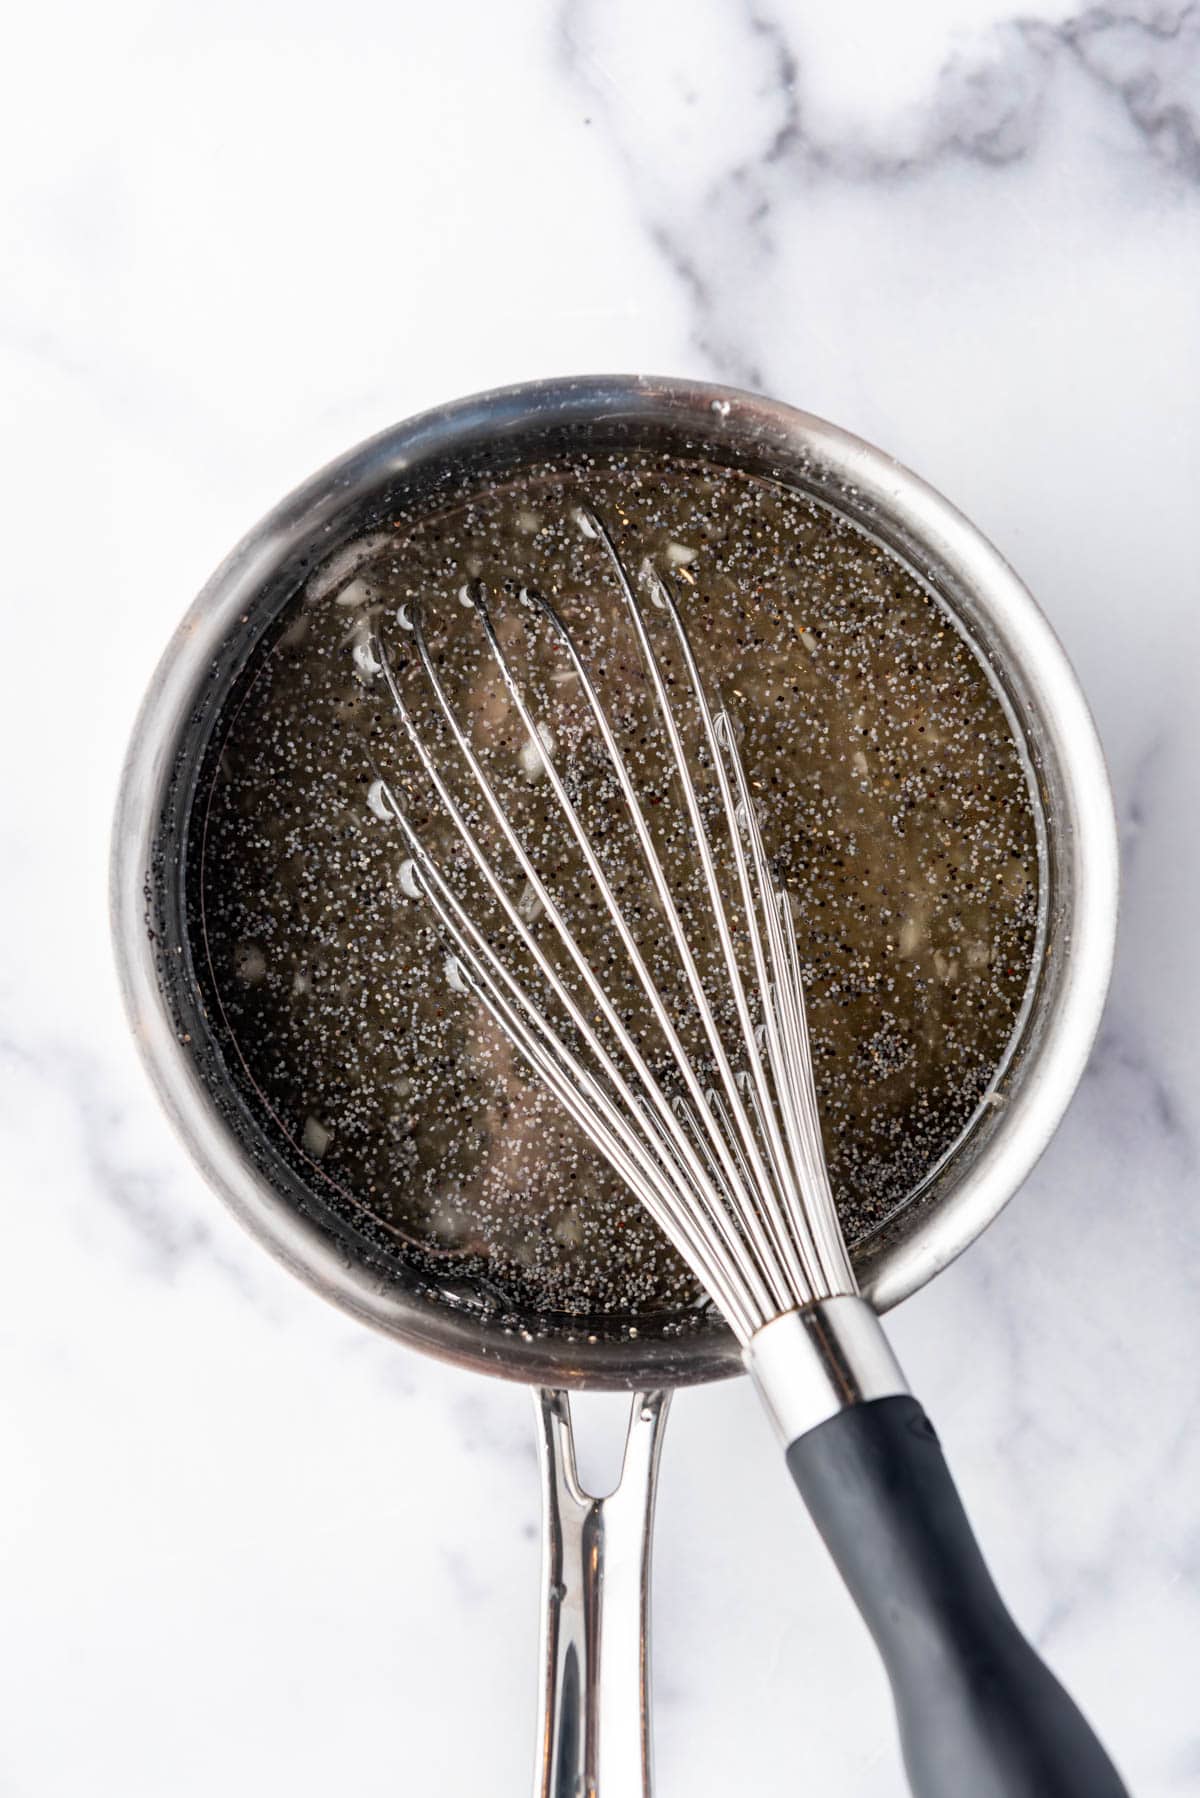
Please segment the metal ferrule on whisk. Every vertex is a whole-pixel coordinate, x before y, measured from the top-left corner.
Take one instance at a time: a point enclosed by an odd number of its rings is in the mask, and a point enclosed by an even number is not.
[[[791,1310],[758,1329],[743,1350],[743,1358],[785,1447],[852,1405],[907,1394],[910,1389],[889,1342],[872,1307],[859,1296],[841,1295]]]

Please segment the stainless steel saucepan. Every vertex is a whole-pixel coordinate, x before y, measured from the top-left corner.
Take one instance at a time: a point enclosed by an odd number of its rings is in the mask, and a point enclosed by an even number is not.
[[[537,1387],[544,1489],[543,1677],[536,1788],[546,1798],[603,1791],[611,1798],[650,1788],[648,1622],[649,1548],[661,1430],[672,1388],[742,1371],[735,1343],[717,1318],[587,1319],[505,1313],[457,1277],[416,1266],[310,1164],[268,1133],[228,1074],[223,1044],[200,999],[188,926],[194,891],[187,830],[202,766],[222,704],[256,646],[312,570],[402,498],[450,491],[462,480],[501,478],[558,452],[620,447],[691,453],[791,484],[848,517],[895,553],[943,604],[979,653],[1023,747],[1039,825],[1041,911],[1038,950],[1024,1010],[987,1104],[909,1204],[853,1249],[864,1294],[882,1311],[903,1299],[959,1254],[1000,1211],[1044,1149],[1081,1075],[1105,996],[1114,938],[1117,884],[1114,820],[1106,771],[1088,709],[1056,638],[1015,574],[963,517],[919,479],[861,440],[784,405],[721,388],[641,376],[542,381],[474,397],[400,424],[340,458],[276,507],[229,556],[180,623],[156,671],[133,734],[117,809],[111,879],[116,951],[130,1020],[155,1086],[199,1167],[260,1242],[328,1299],[414,1348]],[[574,1388],[628,1389],[634,1396],[622,1480],[606,1500],[590,1499],[577,1480],[567,1392]]]

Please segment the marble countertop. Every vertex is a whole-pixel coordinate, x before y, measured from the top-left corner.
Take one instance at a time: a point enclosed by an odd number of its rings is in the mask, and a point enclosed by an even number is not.
[[[1011,1605],[1101,1728],[1138,1798],[1188,1798],[1200,1789],[1195,1677],[1200,1641],[1200,1286],[1196,783],[1200,746],[1195,515],[1200,447],[1200,15],[1178,0],[1078,10],[1054,0],[1009,16],[998,0],[834,7],[582,0],[384,6],[375,1],[50,4],[13,18],[0,114],[0,315],[7,590],[0,829],[0,1139],[3,1143],[0,1551],[0,1792],[7,1798],[523,1793],[529,1788],[535,1691],[538,1492],[529,1394],[402,1352],[319,1303],[244,1238],[184,1159],[137,1066],[117,1001],[104,912],[107,833],[119,762],[142,687],[177,617],[227,548],[282,493],[344,446],[430,403],[518,378],[636,368],[740,382],[827,416],[885,447],[945,490],[1017,564],[1064,640],[1093,703],[1113,770],[1124,844],[1124,912],[1112,998],[1088,1076],[1042,1164],[985,1239],[895,1316],[894,1339],[938,1426]],[[867,1638],[792,1493],[750,1390],[740,1381],[681,1395],[665,1443],[654,1595],[658,1775],[662,1795],[813,1792],[879,1798],[902,1789],[885,1687]]]

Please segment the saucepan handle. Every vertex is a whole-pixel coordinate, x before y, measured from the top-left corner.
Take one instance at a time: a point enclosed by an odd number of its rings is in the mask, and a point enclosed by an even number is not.
[[[661,1439],[671,1393],[647,1391],[633,1397],[620,1481],[607,1498],[594,1498],[581,1488],[576,1467],[568,1393],[544,1388],[535,1394],[543,1485],[543,1578],[542,1669],[535,1798],[615,1798],[650,1797],[652,1781],[650,1718],[649,1620],[651,1543]]]
[[[916,1798],[1124,1798],[1127,1790],[1080,1711],[1018,1630],[990,1578],[935,1433],[919,1403],[909,1395],[853,1404],[793,1441],[787,1451],[788,1467],[881,1652],[892,1687],[909,1781]]]

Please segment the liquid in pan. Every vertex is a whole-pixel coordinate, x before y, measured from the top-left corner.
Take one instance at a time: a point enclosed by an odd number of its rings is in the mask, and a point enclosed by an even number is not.
[[[971,645],[902,563],[852,525],[800,494],[734,470],[652,456],[610,456],[533,469],[517,479],[425,512],[381,520],[313,575],[225,703],[209,780],[194,813],[197,967],[215,1016],[255,1105],[420,1263],[448,1267],[521,1312],[576,1315],[610,1312],[636,1321],[701,1303],[695,1280],[544,1089],[530,1080],[476,1001],[455,992],[445,977],[445,948],[427,908],[406,891],[403,844],[381,801],[378,779],[401,785],[430,846],[468,887],[472,878],[439,808],[420,810],[420,786],[368,644],[372,622],[380,622],[405,682],[405,698],[447,745],[415,663],[404,664],[405,626],[418,604],[441,681],[532,843],[548,829],[543,759],[530,747],[470,606],[469,584],[482,580],[505,652],[521,665],[544,721],[546,755],[562,770],[616,885],[641,878],[576,685],[522,591],[537,587],[569,623],[656,804],[651,809],[667,864],[685,839],[632,644],[594,542],[578,517],[581,498],[603,518],[634,571],[646,557],[671,580],[705,679],[741,733],[740,748],[777,883],[790,893],[803,972],[829,1170],[848,1241],[865,1236],[918,1189],[987,1100],[1023,1005],[1036,947],[1037,834],[1026,772],[1004,709]],[[554,889],[599,967],[610,965],[605,922],[564,844]],[[639,912],[644,945],[653,950],[656,911],[650,896]],[[680,846],[672,869],[685,905],[692,877]],[[637,994],[623,995],[634,1030],[640,1028]]]

